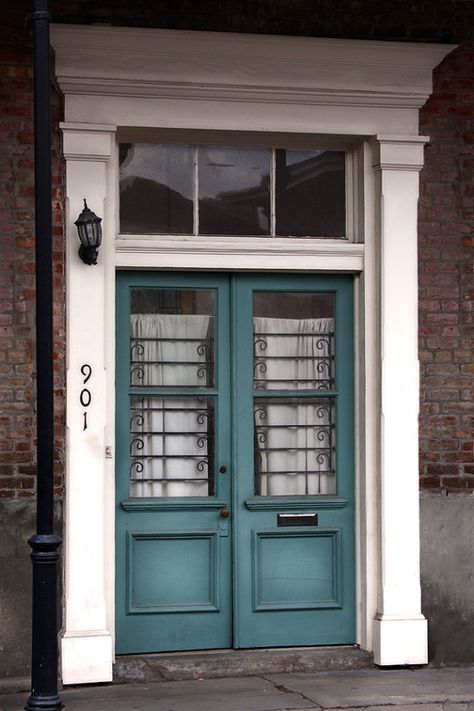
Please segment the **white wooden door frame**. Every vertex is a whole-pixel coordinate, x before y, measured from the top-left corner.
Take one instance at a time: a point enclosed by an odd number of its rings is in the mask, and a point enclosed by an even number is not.
[[[107,681],[112,678],[114,613],[114,330],[115,272],[116,268],[352,272],[355,276],[357,339],[356,441],[357,461],[357,637],[360,646],[373,651],[378,665],[415,664],[427,662],[427,628],[420,606],[418,468],[417,215],[418,181],[426,138],[418,135],[418,111],[430,94],[432,70],[453,47],[448,46],[83,26],[53,25],[51,36],[56,55],[56,76],[65,95],[64,152],[66,167],[67,406],[64,627],[61,646],[63,682],[68,684]],[[358,225],[354,241],[224,240],[129,239],[118,236],[118,180],[117,133],[129,127],[244,132],[265,136],[272,132],[293,137],[304,134],[317,140],[343,140],[353,147],[357,167],[354,191]],[[97,266],[84,266],[77,254],[78,242],[74,224],[85,196],[91,209],[103,217],[104,236]],[[83,430],[83,364],[92,366],[87,430]]]

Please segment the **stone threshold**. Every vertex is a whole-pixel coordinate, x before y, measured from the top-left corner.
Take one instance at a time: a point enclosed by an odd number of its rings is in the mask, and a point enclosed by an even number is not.
[[[355,646],[330,646],[326,647],[281,648],[241,650],[234,649],[117,656],[114,666],[114,683],[146,683],[160,681],[173,681],[261,675],[278,673],[332,671],[344,671],[373,667],[373,655]]]

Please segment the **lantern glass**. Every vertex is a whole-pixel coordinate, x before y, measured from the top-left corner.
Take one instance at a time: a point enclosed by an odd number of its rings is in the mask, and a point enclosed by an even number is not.
[[[81,243],[81,247],[79,251],[79,255],[84,262],[88,264],[97,264],[98,247],[100,246],[102,237],[101,223],[102,219],[89,209],[84,199],[84,207],[78,219],[75,223]]]
[[[86,222],[78,226],[79,236],[82,244],[86,247],[96,247],[100,246],[101,242],[101,227],[99,222]]]

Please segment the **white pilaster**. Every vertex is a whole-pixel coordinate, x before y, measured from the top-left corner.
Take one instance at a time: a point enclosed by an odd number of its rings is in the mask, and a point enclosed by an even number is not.
[[[421,612],[419,555],[418,440],[419,379],[417,323],[417,206],[419,190],[419,173],[423,164],[423,146],[427,139],[419,136],[378,136],[375,146],[375,169],[378,175],[380,295],[380,337],[381,347],[379,523],[380,527],[378,611],[374,621],[374,649],[375,663],[383,665],[419,664],[427,662],[427,623]]]
[[[113,444],[113,341],[114,217],[115,153],[114,126],[64,124],[63,128],[67,191],[66,221],[67,327],[67,435],[65,538],[65,594],[64,627],[61,643],[63,681],[67,684],[106,681],[112,679],[113,641],[113,582],[114,578],[113,513],[113,449],[107,451]],[[103,239],[97,265],[85,265],[78,256],[79,241],[74,223],[82,210],[85,197],[91,210],[103,218]]]

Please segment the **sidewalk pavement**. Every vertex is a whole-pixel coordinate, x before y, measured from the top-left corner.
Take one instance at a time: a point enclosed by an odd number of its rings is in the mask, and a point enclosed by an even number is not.
[[[72,711],[283,711],[334,709],[366,709],[370,711],[474,711],[474,667],[434,668],[385,670],[374,668],[355,671],[278,674],[263,676],[160,682],[147,684],[103,685],[64,688],[60,694],[66,709]],[[0,711],[21,711],[26,701],[28,694],[0,695]]]

